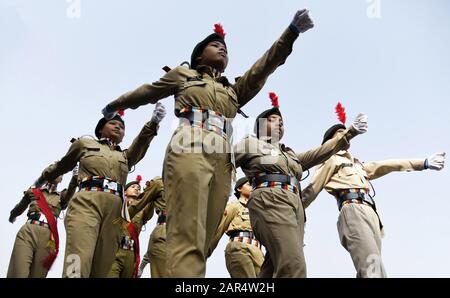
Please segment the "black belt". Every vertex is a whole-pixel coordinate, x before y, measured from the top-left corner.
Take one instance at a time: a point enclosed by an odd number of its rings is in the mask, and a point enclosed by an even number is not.
[[[201,112],[197,111],[187,111],[180,114],[179,117],[182,118],[186,119],[192,124],[196,121],[200,120],[198,116],[197,117],[195,116],[201,113],[201,122],[204,123],[208,123],[209,116],[208,111],[209,110],[205,110]],[[231,135],[233,132],[233,128],[231,122],[224,118],[223,116],[223,127],[218,127],[224,132],[228,135]]]
[[[367,194],[363,192],[352,192],[345,194],[340,197],[339,197],[337,201],[339,210],[341,209],[344,202],[350,200],[360,200],[367,203],[372,207],[374,208],[375,207],[375,203],[373,199]]]
[[[166,212],[164,211],[160,211],[162,212],[158,215],[157,224],[160,225],[164,223],[166,223],[167,219]]]
[[[339,211],[342,207],[345,201],[354,200],[360,200],[370,205],[376,214],[379,220],[380,231],[383,227],[382,223],[379,215],[377,211],[375,201],[367,194],[363,192],[351,192],[345,194],[341,196],[337,199]]]
[[[252,184],[253,188],[254,188],[263,183],[268,182],[277,182],[287,184],[289,184],[293,186],[298,187],[298,180],[294,177],[288,175],[280,174],[267,174],[261,176],[253,177],[252,182]]]
[[[251,231],[232,231],[229,233],[229,237],[232,238],[241,236],[243,237],[256,238],[253,232]]]
[[[27,216],[29,220],[37,220],[39,221],[41,217],[41,213],[39,212],[30,212]]]
[[[91,179],[89,180],[80,182],[79,187],[80,190],[85,189],[99,188],[105,190],[109,190],[108,183],[114,182],[114,181],[107,179]],[[122,197],[123,191],[123,187],[120,183],[115,183],[116,185],[115,189],[111,189],[112,192],[116,193],[121,197]]]

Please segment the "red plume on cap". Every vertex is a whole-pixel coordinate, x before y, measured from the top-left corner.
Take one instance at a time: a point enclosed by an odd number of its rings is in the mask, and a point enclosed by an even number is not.
[[[279,107],[278,97],[275,92],[269,92],[269,96],[271,100],[272,106],[276,108],[280,108]]]
[[[137,175],[136,180],[138,183],[139,185],[142,180],[142,176],[141,175]]]
[[[119,110],[118,112],[118,116],[119,114],[122,118],[125,114],[124,110]]]
[[[346,114],[345,109],[339,101],[335,108],[336,112],[336,113],[340,122],[345,125],[346,119]]]
[[[214,32],[224,39],[226,34],[224,31],[222,26],[220,25],[222,24],[214,24]]]

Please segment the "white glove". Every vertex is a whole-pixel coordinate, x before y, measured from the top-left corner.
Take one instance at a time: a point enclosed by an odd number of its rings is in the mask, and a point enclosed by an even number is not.
[[[72,175],[73,177],[77,177],[79,174],[79,164],[77,164],[72,171]]]
[[[297,11],[290,25],[290,28],[297,34],[306,32],[308,30],[314,27],[313,21],[311,19],[309,15],[309,10],[305,9],[300,9],[302,10]]]
[[[165,116],[166,114],[166,110],[164,106],[159,102],[157,102],[152,116],[151,121],[156,123],[160,123]]]
[[[438,153],[430,157],[425,160],[425,168],[428,169],[433,170],[437,170],[439,171],[443,169],[444,168],[445,158],[446,153],[444,152],[440,153]]]
[[[359,113],[355,119],[352,125],[352,127],[356,130],[358,134],[362,134],[367,132],[368,130],[368,119],[367,115],[363,113]]]
[[[117,111],[113,109],[108,105],[103,108],[102,110],[102,114],[103,114],[105,119],[107,120],[111,120],[113,118],[117,115]]]

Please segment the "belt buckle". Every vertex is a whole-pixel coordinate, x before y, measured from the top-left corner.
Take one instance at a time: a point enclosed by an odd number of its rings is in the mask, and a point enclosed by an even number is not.
[[[39,218],[39,221],[42,222],[47,223],[47,220],[44,214],[41,214]]]
[[[298,179],[296,177],[292,176],[290,176],[290,184],[293,186],[297,187],[298,185]]]
[[[104,179],[103,183],[103,187],[104,189],[108,189],[112,190],[117,191],[118,186],[117,182],[106,180],[108,179]]]
[[[225,125],[224,126],[225,121],[222,116],[220,116],[216,115],[209,111],[208,112],[207,123],[212,126],[214,126],[219,128],[222,130],[224,129]]]

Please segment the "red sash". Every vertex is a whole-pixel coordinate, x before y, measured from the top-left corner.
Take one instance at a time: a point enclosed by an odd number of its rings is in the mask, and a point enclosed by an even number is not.
[[[134,242],[135,247],[134,248],[136,262],[135,263],[135,269],[133,274],[133,278],[137,278],[137,275],[140,263],[140,252],[139,235],[133,222],[131,222],[127,225],[127,229],[130,235]]]
[[[41,211],[44,215],[48,223],[51,233],[50,240],[54,239],[55,246],[46,258],[42,262],[44,267],[49,270],[53,264],[58,254],[59,250],[59,238],[57,226],[57,222],[52,210],[49,206],[45,197],[42,192],[42,190],[37,188],[33,188],[32,191],[37,200],[37,203]]]

